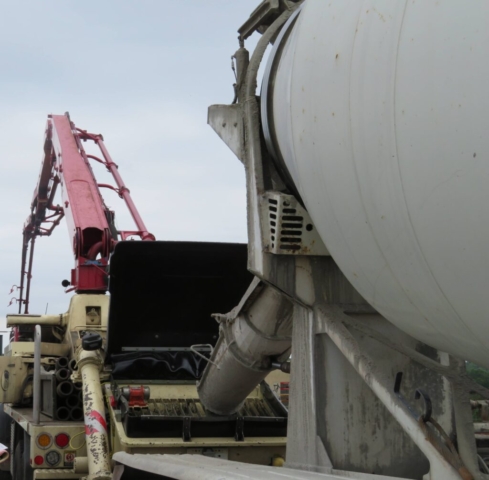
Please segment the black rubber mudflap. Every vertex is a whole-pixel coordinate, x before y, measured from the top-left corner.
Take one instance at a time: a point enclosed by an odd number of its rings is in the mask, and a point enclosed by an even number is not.
[[[135,348],[188,347],[195,344],[207,343],[214,344],[218,334],[218,326],[211,313],[227,313],[237,305],[251,282],[252,276],[247,270],[247,246],[242,244],[191,242],[164,242],[126,241],[118,243],[110,261],[109,291],[111,296],[110,303],[107,348],[107,362],[111,355],[130,351]]]

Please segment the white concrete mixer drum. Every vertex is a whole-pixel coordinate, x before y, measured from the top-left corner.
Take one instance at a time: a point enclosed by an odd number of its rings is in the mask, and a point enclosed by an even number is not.
[[[275,43],[276,55],[261,96],[267,142],[286,167],[329,251],[349,280],[378,311],[404,331],[433,346],[489,367],[489,10],[488,0],[409,0],[308,0],[283,41]]]

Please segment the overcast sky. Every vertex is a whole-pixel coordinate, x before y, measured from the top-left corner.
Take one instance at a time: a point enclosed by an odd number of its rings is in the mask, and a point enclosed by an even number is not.
[[[255,0],[112,0],[75,2],[71,0],[0,0],[0,132],[1,174],[0,275],[0,328],[4,328],[4,313],[16,313],[17,306],[8,307],[10,286],[19,282],[22,225],[27,217],[40,166],[46,117],[48,113],[62,114],[67,110],[78,127],[104,135],[105,142],[116,163],[149,230],[160,240],[246,241],[244,170],[242,165],[206,123],[207,107],[214,103],[231,103],[233,76],[230,57],[237,48],[237,30],[260,1]],[[63,221],[53,236],[37,241],[30,313],[44,313],[48,304],[48,313],[60,313],[67,310],[69,298],[59,283],[70,275],[73,259],[66,225]],[[133,229],[121,199],[104,189],[105,202],[116,211],[119,229]],[[249,46],[254,46],[256,39],[250,39]]]

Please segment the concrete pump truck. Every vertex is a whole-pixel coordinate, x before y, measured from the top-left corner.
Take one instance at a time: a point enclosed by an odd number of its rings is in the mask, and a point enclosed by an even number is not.
[[[21,277],[19,288],[19,314],[7,315],[7,325],[12,328],[12,340],[0,362],[1,381],[0,400],[3,404],[0,442],[8,446],[11,456],[2,466],[8,465],[13,479],[57,479],[88,478],[92,480],[113,478],[113,453],[194,453],[268,465],[285,457],[287,411],[266,383],[261,383],[233,415],[217,415],[203,408],[195,388],[218,336],[218,324],[210,315],[232,310],[253,280],[246,267],[246,244],[156,241],[143,222],[101,136],[77,128],[66,114],[48,116],[41,171],[23,233]],[[70,279],[62,282],[67,291],[74,291],[67,314],[37,315],[28,312],[35,240],[48,235],[65,217],[75,260]],[[99,188],[113,188],[126,203],[137,229],[132,231],[118,231],[115,226],[115,213],[106,207]],[[89,161],[99,162],[113,175],[115,186],[97,183]],[[82,144],[89,141],[99,146],[101,156],[88,154]],[[135,473],[127,466],[123,478],[152,478],[150,473]],[[62,202],[54,200],[59,189]],[[289,352],[290,340],[283,350]]]

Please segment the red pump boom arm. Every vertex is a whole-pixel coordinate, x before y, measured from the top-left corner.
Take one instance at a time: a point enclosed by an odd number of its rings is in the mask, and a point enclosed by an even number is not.
[[[40,174],[31,205],[31,213],[24,224],[21,267],[20,297],[18,300],[20,314],[24,304],[24,313],[28,313],[34,248],[36,238],[40,236],[49,236],[62,218],[66,217],[75,259],[75,266],[71,272],[71,288],[78,293],[96,292],[103,293],[107,290],[107,268],[109,256],[119,238],[123,240],[135,235],[144,240],[155,240],[154,236],[148,232],[118,171],[118,167],[112,160],[104,144],[102,135],[88,133],[75,127],[68,114],[63,115],[52,115],[48,116],[44,146],[44,152]],[[106,207],[100,191],[100,187],[112,188],[124,200],[135,222],[137,230],[131,231],[117,231],[114,224],[114,213]],[[117,187],[104,184],[98,184],[90,164],[90,158],[104,165],[114,178]],[[93,141],[99,148],[102,154],[101,158],[86,153],[82,145],[82,141]],[[55,206],[53,202],[58,187],[61,188],[62,204]]]

